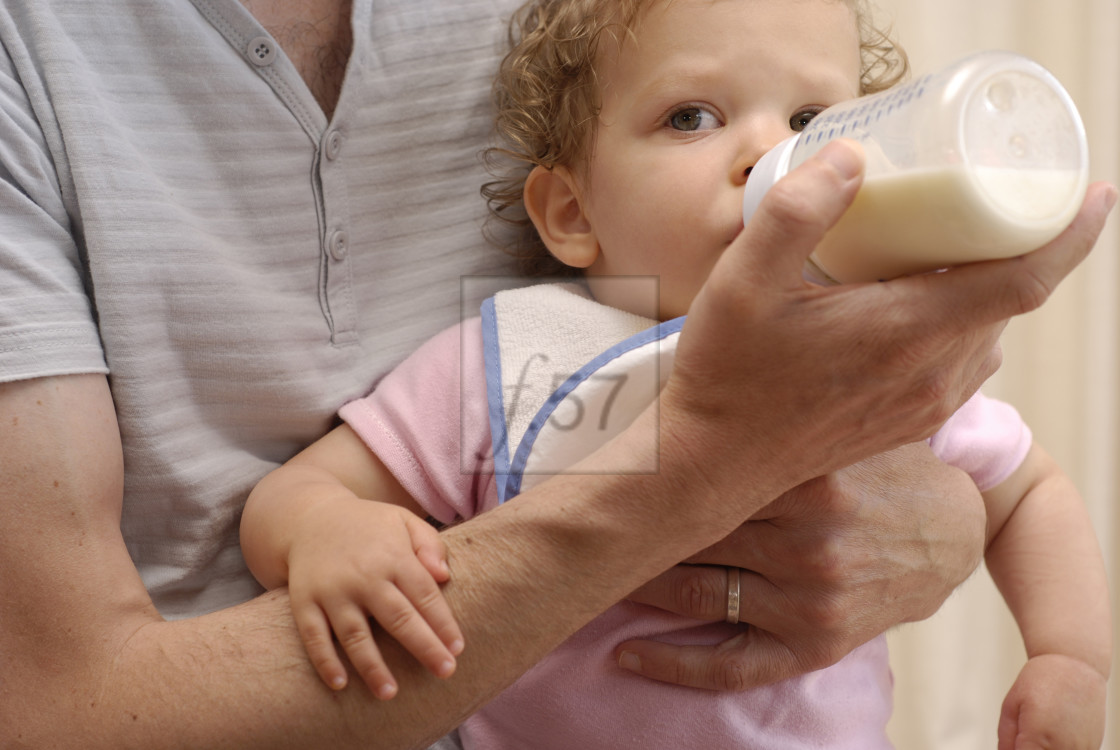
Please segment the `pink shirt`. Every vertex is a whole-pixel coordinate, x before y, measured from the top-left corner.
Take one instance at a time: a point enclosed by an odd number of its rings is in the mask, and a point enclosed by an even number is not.
[[[741,626],[695,621],[624,601],[588,624],[464,724],[461,730],[464,748],[558,750],[577,748],[673,748],[679,750],[744,747],[756,750],[790,750],[825,747],[835,750],[877,750],[891,747],[884,730],[891,711],[892,681],[883,637],[858,648],[833,667],[744,693],[716,693],[653,682],[624,671],[614,663],[613,648],[622,641],[638,637],[683,644],[713,645],[744,631]],[[498,501],[492,468],[481,329],[477,318],[435,336],[381,382],[371,395],[345,405],[340,413],[432,517],[446,523],[493,508]],[[970,400],[929,442],[942,459],[967,471],[982,490],[995,486],[1016,469],[1031,445],[1031,434],[1012,407],[979,395]]]

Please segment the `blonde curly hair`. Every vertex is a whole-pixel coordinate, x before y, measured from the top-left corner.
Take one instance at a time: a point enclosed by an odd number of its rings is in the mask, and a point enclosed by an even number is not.
[[[520,271],[527,275],[571,275],[577,272],[551,257],[524,210],[523,195],[525,180],[534,167],[572,166],[588,156],[600,106],[596,64],[604,36],[618,44],[624,35],[631,35],[640,15],[653,0],[529,0],[512,16],[509,32],[509,51],[500,66],[493,88],[496,135],[499,144],[484,151],[488,168],[495,179],[481,187],[491,212],[486,232],[492,241],[517,257]],[[861,95],[887,90],[905,78],[910,68],[905,52],[890,36],[890,30],[877,27],[867,0],[837,0],[846,3],[855,14],[861,43]]]

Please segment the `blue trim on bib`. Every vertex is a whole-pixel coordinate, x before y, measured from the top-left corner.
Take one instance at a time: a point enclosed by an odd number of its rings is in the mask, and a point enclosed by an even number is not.
[[[510,460],[504,407],[500,353],[494,298],[490,297],[483,302],[481,308],[481,325],[489,418],[495,477],[498,478],[510,472]],[[505,501],[504,490],[505,483],[499,480],[497,485],[500,504]]]
[[[520,493],[523,473],[535,440],[559,404],[576,388],[608,363],[629,352],[656,341],[660,341],[680,331],[686,318],[682,316],[659,324],[636,334],[613,346],[597,356],[571,376],[552,394],[531,421],[516,451],[504,481],[498,481],[499,502],[504,502]]]

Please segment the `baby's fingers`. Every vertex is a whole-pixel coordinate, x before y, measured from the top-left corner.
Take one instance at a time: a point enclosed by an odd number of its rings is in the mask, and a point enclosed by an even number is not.
[[[445,678],[452,674],[456,665],[455,658],[463,649],[463,636],[437,585],[421,569],[411,580],[398,580],[398,588],[390,588],[387,595],[373,597],[369,604],[371,612],[380,625],[434,675]]]
[[[330,625],[321,609],[312,602],[300,607],[293,607],[297,628],[312,665],[322,680],[332,689],[340,690],[347,685],[347,672],[338,655],[333,642]]]
[[[348,603],[337,608],[330,613],[330,621],[337,638],[354,668],[375,696],[380,699],[387,700],[393,698],[398,690],[398,686],[374,641],[367,616],[360,608]]]
[[[438,582],[446,582],[450,577],[446,546],[437,530],[428,523],[411,513],[405,513],[404,522],[410,537],[412,546],[416,556],[434,579]]]

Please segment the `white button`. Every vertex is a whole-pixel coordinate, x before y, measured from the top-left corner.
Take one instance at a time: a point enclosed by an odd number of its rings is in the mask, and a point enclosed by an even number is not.
[[[254,64],[263,67],[271,64],[275,60],[277,53],[276,43],[268,37],[264,36],[259,36],[252,39],[247,46],[246,51],[250,61]]]
[[[331,256],[337,261],[341,261],[345,259],[348,251],[348,234],[343,230],[336,230],[331,235],[328,241],[328,249]]]
[[[328,160],[334,160],[339,156],[342,146],[343,139],[341,133],[337,130],[332,130],[327,136],[325,140],[325,154]]]

